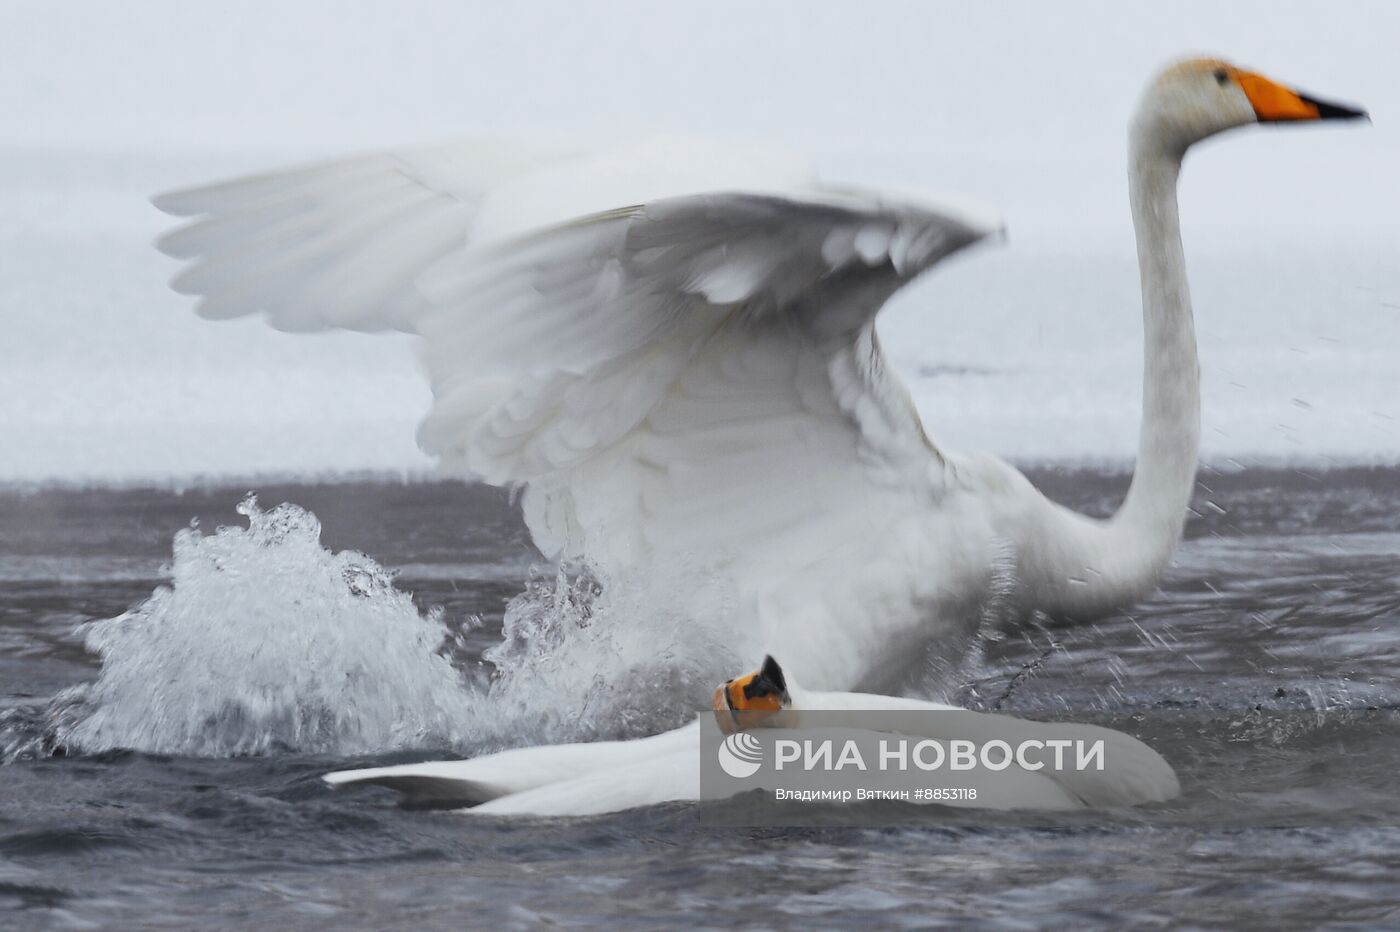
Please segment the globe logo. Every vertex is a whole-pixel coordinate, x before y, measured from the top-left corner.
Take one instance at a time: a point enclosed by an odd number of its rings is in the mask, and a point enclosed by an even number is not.
[[[723,740],[718,749],[718,759],[721,769],[729,776],[738,779],[750,777],[760,769],[762,758],[762,746],[758,739],[751,734],[741,731],[730,735]]]

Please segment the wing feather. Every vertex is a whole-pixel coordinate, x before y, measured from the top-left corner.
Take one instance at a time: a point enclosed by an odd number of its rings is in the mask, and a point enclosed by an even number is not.
[[[801,183],[784,190],[739,189],[648,199],[506,235],[481,235],[482,211],[495,216],[493,230],[510,230],[503,193],[530,190],[528,170],[497,167],[504,186],[454,173],[442,150],[428,155],[376,155],[163,196],[157,205],[196,220],[162,240],[162,248],[193,263],[175,282],[178,289],[203,296],[202,313],[216,318],[261,312],[282,329],[399,327],[421,334],[435,402],[419,431],[420,445],[450,468],[525,490],[522,503],[533,537],[546,554],[586,559],[608,574],[697,557],[729,575],[742,610],[769,636],[792,612],[835,613],[859,600],[917,600],[915,517],[943,495],[943,462],[880,348],[873,319],[890,294],[943,259],[1000,228],[970,215],[913,200]],[[868,568],[829,573],[855,553]],[[819,684],[823,674],[810,663],[799,672]],[[701,177],[676,182],[685,191]]]

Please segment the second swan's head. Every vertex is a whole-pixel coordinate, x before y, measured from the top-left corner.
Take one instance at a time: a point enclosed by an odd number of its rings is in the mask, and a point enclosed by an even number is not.
[[[1182,154],[1189,145],[1226,130],[1254,123],[1275,123],[1367,118],[1365,111],[1351,106],[1325,101],[1291,88],[1259,74],[1213,58],[1191,58],[1167,67],[1147,88],[1134,121],[1134,135],[1149,137],[1168,149]]]
[[[727,681],[719,686],[714,693],[712,704],[718,726],[723,733],[730,734],[752,727],[788,726],[792,723],[789,715],[793,702],[783,670],[773,657],[766,656],[761,667],[753,672]]]

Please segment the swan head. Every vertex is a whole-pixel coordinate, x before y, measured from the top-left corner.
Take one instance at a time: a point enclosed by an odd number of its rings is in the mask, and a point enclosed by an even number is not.
[[[1365,111],[1351,106],[1325,101],[1223,60],[1214,58],[1191,58],[1167,67],[1147,88],[1134,121],[1134,135],[1150,137],[1173,152],[1183,153],[1190,145],[1227,130],[1256,123],[1294,123],[1327,120],[1369,119]]]
[[[720,730],[726,734],[757,726],[783,726],[790,717],[787,713],[792,709],[793,704],[783,669],[772,656],[766,656],[761,667],[751,673],[728,680],[717,688],[712,698],[712,706]]]

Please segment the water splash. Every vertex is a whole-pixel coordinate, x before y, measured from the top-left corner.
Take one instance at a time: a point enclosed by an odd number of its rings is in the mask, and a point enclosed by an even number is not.
[[[506,609],[501,642],[482,656],[496,668],[489,695],[495,719],[546,741],[634,737],[677,726],[707,705],[712,688],[742,664],[733,650],[720,636],[728,611],[727,596],[718,592],[717,577],[689,568],[677,568],[677,578],[669,584],[654,570],[649,585],[632,585],[623,579],[607,585],[586,569],[573,574],[562,568],[554,578],[536,575]]]
[[[444,654],[445,629],[437,613],[420,614],[408,595],[395,589],[390,575],[368,556],[350,551],[331,553],[319,544],[320,525],[313,514],[290,504],[262,511],[251,496],[238,507],[250,526],[221,528],[211,536],[189,528],[175,536],[171,583],[125,614],[86,626],[85,646],[103,660],[99,679],[61,694],[54,738],[59,745],[89,752],[116,748],[210,756],[259,753],[281,748],[313,752],[358,753],[453,742],[471,716],[471,690]]]
[[[697,598],[695,581],[673,587],[678,604],[669,606],[656,593],[618,597],[637,587],[607,586],[586,569],[532,575],[527,588],[506,607],[502,641],[485,653],[491,674],[466,677],[450,659],[463,653],[438,609],[421,614],[408,594],[395,588],[391,574],[362,552],[331,552],[320,544],[320,524],[312,513],[289,503],[264,511],[250,495],[238,508],[249,527],[222,527],[209,536],[192,527],[175,535],[170,583],[124,614],[84,626],[85,646],[103,663],[97,680],[61,692],[41,714],[0,721],[4,760],[62,750],[88,754],[118,749],[196,756],[229,756],[287,751],[352,755],[444,747],[466,752],[550,741],[633,736],[676,725],[692,715],[712,686],[737,660],[691,623]]]

